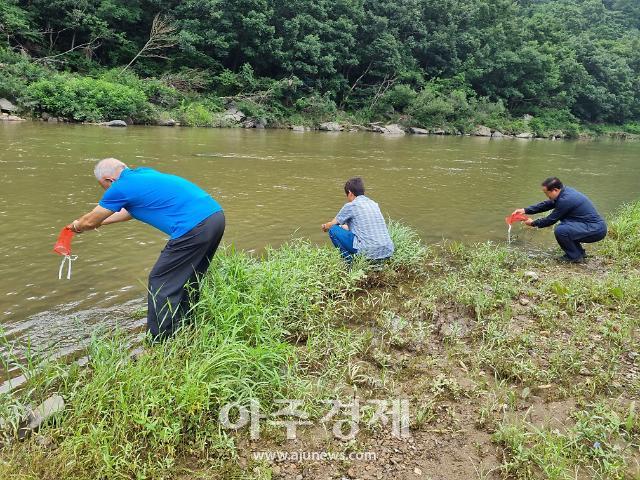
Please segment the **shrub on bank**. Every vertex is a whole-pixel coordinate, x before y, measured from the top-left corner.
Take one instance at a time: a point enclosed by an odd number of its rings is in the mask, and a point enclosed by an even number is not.
[[[451,92],[449,95],[441,93],[434,85],[428,85],[419,93],[409,106],[407,111],[420,126],[429,128],[436,127],[443,127],[459,121],[464,118],[470,118],[468,111],[468,105],[466,97],[463,92]]]
[[[534,115],[529,124],[533,132],[540,137],[548,137],[562,133],[566,136],[572,138],[578,137],[580,130],[579,124],[576,118],[567,109],[546,109],[534,111]]]
[[[202,104],[197,102],[193,102],[182,106],[178,112],[178,120],[182,125],[196,127],[209,127],[213,126],[213,120],[214,118],[213,113]]]
[[[478,98],[475,93],[467,85],[444,84],[433,82],[427,85],[412,99],[405,93],[405,100],[410,102],[406,108],[406,112],[412,117],[412,122],[421,127],[430,128],[442,128],[449,131],[457,130],[464,133],[472,130],[475,126],[480,124],[499,129],[503,128],[509,117],[505,107],[501,102],[492,102],[485,98]]]
[[[219,98],[206,98],[199,101],[188,102],[187,99],[183,101],[176,114],[177,119],[182,125],[196,127],[223,127],[230,126],[229,122],[225,122],[221,114],[224,109]]]
[[[0,68],[0,97],[6,97],[15,101],[23,95],[29,84],[51,76],[52,71],[38,64],[34,63],[14,52],[0,48],[0,64],[3,64]]]
[[[328,95],[313,95],[300,98],[295,102],[295,110],[301,117],[317,123],[325,121],[330,121],[336,118],[338,111],[337,107],[334,101],[330,99]]]
[[[59,74],[52,77],[39,80],[28,86],[25,95],[25,100],[33,106],[34,110],[79,121],[99,121],[128,118],[135,120],[147,119],[148,113],[148,104],[146,95],[142,90],[106,80],[87,77],[77,77],[70,75]]]
[[[404,112],[412,103],[418,94],[411,86],[404,84],[400,84],[395,86],[385,93],[376,105],[376,109],[377,113],[383,113],[391,110],[399,112]]]
[[[132,71],[128,70],[123,72],[121,69],[112,69],[103,73],[99,78],[109,82],[127,86],[133,89],[144,92],[147,99],[150,103],[164,109],[172,109],[178,106],[185,96],[173,87],[169,86],[163,81],[157,78],[141,78]]]
[[[622,130],[625,132],[630,133],[636,135],[640,135],[640,122],[628,122],[623,125],[622,126]]]

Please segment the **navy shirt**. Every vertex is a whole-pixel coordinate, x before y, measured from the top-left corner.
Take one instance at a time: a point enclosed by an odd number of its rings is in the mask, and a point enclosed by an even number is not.
[[[178,176],[162,173],[150,168],[143,167],[123,170],[120,176],[106,191],[99,204],[103,208],[116,212],[124,208],[136,219],[156,227],[174,239],[183,235],[212,214],[222,210],[221,206],[206,192],[194,184]]]
[[[535,220],[532,225],[539,228],[547,227],[554,224],[559,221],[570,221],[579,222],[587,224],[597,224],[606,228],[606,224],[604,220],[597,212],[593,204],[587,196],[576,190],[566,186],[562,188],[560,193],[556,200],[548,200],[525,208],[525,214],[535,214],[547,211],[553,209],[552,213],[546,217]]]

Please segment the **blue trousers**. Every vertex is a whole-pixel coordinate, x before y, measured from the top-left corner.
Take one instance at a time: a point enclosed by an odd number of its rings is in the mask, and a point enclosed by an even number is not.
[[[334,225],[329,229],[328,233],[333,245],[339,249],[342,255],[346,260],[350,261],[353,255],[357,253],[357,249],[353,249],[354,234],[350,231],[343,228],[338,225]]]
[[[605,224],[599,225],[587,224],[579,222],[562,222],[556,227],[554,232],[557,242],[564,251],[567,257],[573,260],[577,260],[585,256],[585,250],[580,243],[593,243],[604,239],[607,233],[607,228]]]

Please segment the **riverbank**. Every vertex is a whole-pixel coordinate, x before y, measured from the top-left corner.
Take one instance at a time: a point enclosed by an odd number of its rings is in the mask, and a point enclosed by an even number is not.
[[[526,140],[541,139],[558,140],[569,139],[590,140],[607,139],[640,141],[640,135],[619,129],[613,125],[601,126],[597,130],[585,129],[576,134],[567,135],[561,129],[548,133],[536,134],[529,130],[520,132],[516,130],[504,131],[478,124],[469,134],[454,128],[425,128],[402,125],[397,123],[371,122],[362,125],[346,121],[332,121],[316,123],[311,121],[296,125],[285,123],[267,124],[265,119],[257,118],[249,118],[241,111],[234,107],[230,107],[212,120],[210,125],[198,125],[213,128],[233,128],[284,129],[298,132],[313,131],[340,132],[369,132],[393,136],[403,135],[472,136],[496,139],[515,139]],[[58,123],[78,123],[111,127],[125,127],[136,124],[130,119],[124,120],[119,119],[102,122],[75,122],[69,118],[57,117],[45,113],[38,116],[28,116],[29,120]],[[151,123],[144,124],[168,127],[194,126],[173,119],[171,115],[167,114]],[[0,121],[15,122],[25,121],[25,118],[5,113],[0,113]]]
[[[6,419],[0,466],[1,478],[427,478],[437,471],[439,478],[572,478],[576,471],[587,477],[628,478],[638,474],[640,419],[635,404],[640,392],[639,338],[640,274],[640,203],[623,209],[610,223],[610,236],[592,250],[586,265],[560,266],[548,258],[528,258],[523,252],[494,244],[464,245],[452,242],[425,247],[411,230],[394,223],[390,229],[398,250],[392,263],[377,272],[358,262],[348,271],[334,249],[315,247],[301,240],[267,252],[261,259],[227,249],[216,256],[193,315],[195,323],[172,341],[131,359],[127,338],[118,332],[94,340],[85,369],[45,362],[22,391],[0,397],[0,416]],[[298,440],[287,440],[284,425],[258,419],[260,438],[252,439],[249,424],[237,431],[220,426],[220,411],[232,401],[249,407],[251,398],[259,403],[260,413],[274,420],[283,399],[300,399],[297,418],[311,424],[298,426]],[[12,431],[29,404],[37,404],[55,392],[67,403],[63,412],[25,442],[16,442]],[[328,419],[325,400],[336,399],[349,403],[360,399],[359,432],[351,439],[336,439],[333,428],[337,418]],[[410,439],[393,430],[391,406],[398,398],[407,401]],[[268,458],[259,452],[330,452],[339,460]],[[373,399],[388,401],[389,424],[381,424]],[[369,453],[367,462],[352,453]],[[232,414],[228,423],[243,423]]]
[[[118,69],[99,69],[91,76],[61,72],[18,56],[7,55],[5,65],[7,80],[1,91],[8,98],[0,98],[0,121],[19,121],[22,117],[49,122],[98,123],[120,126],[136,124],[149,125],[232,128],[282,128],[300,131],[311,129],[334,131],[349,131],[362,130],[392,135],[408,133],[442,135],[470,135],[497,138],[509,137],[525,139],[542,138],[554,139],[575,138],[586,139],[607,138],[640,140],[640,124],[631,120],[618,125],[582,121],[566,108],[532,108],[526,113],[511,113],[501,101],[479,96],[467,86],[449,82],[429,82],[419,91],[404,85],[397,85],[373,97],[368,105],[350,108],[327,95],[305,89],[299,79],[286,78],[279,80],[256,77],[249,66],[236,73],[225,71],[213,79],[205,79],[203,72],[143,78],[130,71]]]

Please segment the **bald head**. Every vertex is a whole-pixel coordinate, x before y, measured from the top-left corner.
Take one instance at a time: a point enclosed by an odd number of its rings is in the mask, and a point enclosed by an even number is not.
[[[94,169],[94,174],[97,180],[100,182],[107,178],[117,179],[122,171],[128,167],[123,162],[115,158],[105,158],[97,163]]]

